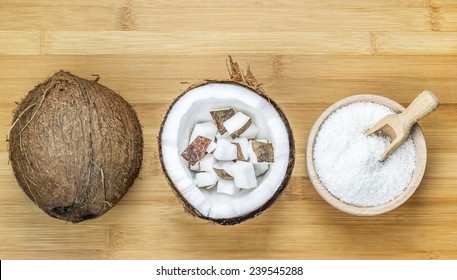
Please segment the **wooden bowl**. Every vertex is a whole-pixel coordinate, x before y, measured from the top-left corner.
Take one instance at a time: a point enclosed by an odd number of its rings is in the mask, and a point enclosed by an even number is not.
[[[316,136],[321,126],[328,117],[336,110],[346,105],[357,102],[372,102],[384,105],[392,109],[398,113],[404,111],[404,107],[394,101],[384,97],[375,95],[363,94],[365,95],[356,95],[345,98],[335,103],[322,113],[313,125],[308,138],[306,153],[307,170],[310,179],[314,187],[324,200],[334,207],[342,211],[353,215],[362,216],[372,216],[382,214],[392,210],[398,207],[402,204],[412,195],[419,185],[423,177],[425,171],[427,154],[425,139],[421,130],[417,123],[412,127],[411,134],[416,150],[416,163],[411,180],[404,192],[394,199],[387,203],[379,206],[365,207],[351,205],[343,202],[331,194],[319,179],[314,166],[313,151]]]

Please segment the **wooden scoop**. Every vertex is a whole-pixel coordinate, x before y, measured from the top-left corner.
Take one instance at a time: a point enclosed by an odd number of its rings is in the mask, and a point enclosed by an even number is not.
[[[383,161],[397,149],[402,144],[406,141],[410,134],[411,127],[417,122],[437,109],[439,105],[439,100],[431,91],[425,90],[416,97],[406,110],[401,113],[386,116],[368,130],[365,134],[370,135],[378,131],[391,138],[391,143],[382,156],[381,161]]]

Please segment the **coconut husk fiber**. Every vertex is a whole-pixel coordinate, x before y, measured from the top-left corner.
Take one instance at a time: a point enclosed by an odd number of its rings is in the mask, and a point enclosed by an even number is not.
[[[27,94],[13,113],[13,119],[8,139],[10,160],[17,182],[31,200],[50,216],[75,223],[101,216],[118,203],[132,185],[140,170],[143,154],[143,144],[142,129],[136,114],[131,105],[115,92],[98,83],[98,78],[94,81],[83,79],[68,72],[59,71]]]

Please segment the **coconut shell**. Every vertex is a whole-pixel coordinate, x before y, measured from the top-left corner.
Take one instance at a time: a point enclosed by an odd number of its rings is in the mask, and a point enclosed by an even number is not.
[[[50,78],[37,86],[22,100],[13,114],[13,122],[9,135],[9,149],[10,161],[18,183],[30,199],[50,216],[75,223],[101,216],[118,203],[132,185],[140,170],[143,154],[143,143],[142,130],[136,114],[131,105],[115,92],[97,82],[80,78],[68,72],[59,71]]]
[[[227,62],[227,66],[230,76],[230,80],[214,80],[208,79],[202,82],[190,86],[173,101],[165,115],[159,132],[158,139],[159,155],[161,162],[162,169],[171,187],[176,195],[184,206],[185,211],[196,217],[207,220],[222,225],[233,225],[238,224],[255,217],[259,215],[269,208],[282,194],[289,183],[295,162],[295,143],[291,127],[285,115],[278,105],[265,94],[263,89],[252,74],[249,67],[245,75],[236,62],[235,63],[229,55]],[[165,123],[169,114],[176,102],[192,89],[213,83],[235,84],[246,88],[253,91],[260,96],[265,99],[275,108],[284,124],[288,133],[289,147],[289,153],[287,169],[285,176],[280,185],[270,199],[253,211],[241,216],[223,219],[217,219],[204,215],[187,201],[175,186],[166,169],[163,159],[161,138]]]

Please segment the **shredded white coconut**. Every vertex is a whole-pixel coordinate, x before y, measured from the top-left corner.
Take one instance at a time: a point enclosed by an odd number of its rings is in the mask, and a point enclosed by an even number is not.
[[[366,136],[365,132],[378,121],[388,114],[394,114],[393,110],[383,105],[371,102],[356,102],[343,107],[332,113],[321,126],[317,135],[313,151],[314,164],[318,176],[323,184],[332,195],[344,202],[356,206],[371,207],[385,204],[399,196],[405,189],[410,182],[415,167],[416,155],[415,145],[411,137],[383,162],[379,160],[390,142],[389,138],[375,135]]]

